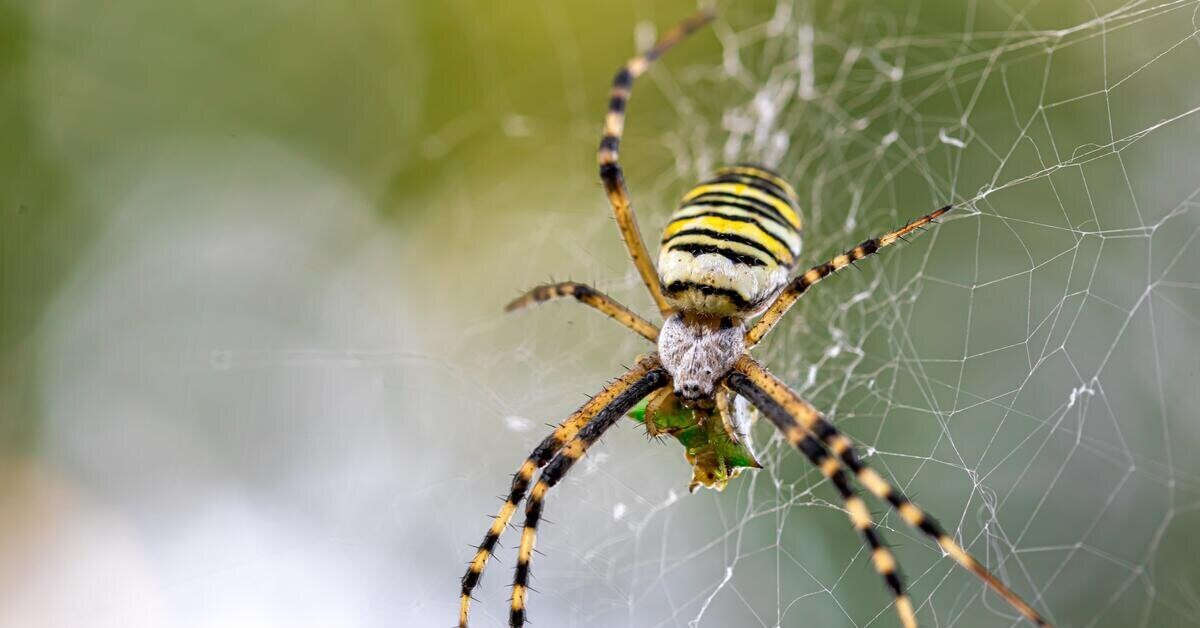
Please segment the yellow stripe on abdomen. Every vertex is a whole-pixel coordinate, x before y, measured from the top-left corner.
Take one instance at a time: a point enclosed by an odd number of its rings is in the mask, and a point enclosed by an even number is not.
[[[795,229],[799,231],[802,225],[797,211],[787,202],[758,188],[745,183],[709,183],[699,185],[687,193],[682,200],[684,204],[706,194],[723,194],[755,200],[766,203],[781,214],[784,219]]]
[[[664,244],[670,242],[672,238],[682,233],[697,232],[697,236],[707,233],[717,234],[715,238],[719,240],[723,236],[740,238],[741,243],[753,249],[758,249],[770,255],[772,260],[779,265],[792,266],[794,262],[793,254],[780,239],[752,220],[732,220],[728,217],[707,215],[679,219],[671,222],[665,230],[663,236]],[[740,243],[736,239],[727,242]]]
[[[673,215],[662,236],[658,269],[668,299],[676,309],[712,314],[747,316],[758,312],[783,287],[796,263],[801,247],[800,227],[802,223],[795,191],[780,176],[757,166],[740,165],[719,170],[714,177],[693,188],[684,196],[680,207]]]

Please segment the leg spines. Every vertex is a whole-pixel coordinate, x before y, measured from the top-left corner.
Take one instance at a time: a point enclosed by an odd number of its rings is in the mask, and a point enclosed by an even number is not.
[[[558,298],[574,296],[578,293],[585,292],[586,286],[572,282],[555,282],[536,286],[507,304],[504,308],[506,312],[511,312]]]
[[[524,585],[514,584],[512,594],[510,614],[510,626],[514,628],[520,628],[523,624],[525,620],[525,603],[526,589]]]
[[[657,369],[659,363],[653,358],[640,359],[634,368],[608,386],[561,424],[537,446],[514,475],[508,497],[493,521],[461,581],[462,587],[460,606],[460,628],[467,628],[472,589],[477,585],[500,536],[511,520],[517,506],[528,490],[536,470],[546,465],[565,444],[573,440],[586,424],[609,407],[632,387],[649,379],[656,382],[666,374]],[[532,493],[540,499],[546,490],[535,485]],[[528,564],[528,554],[524,560]]]
[[[461,628],[468,628],[469,606],[472,599],[470,595],[464,593],[460,599],[460,613],[458,626]]]
[[[479,546],[461,581],[460,626],[466,628],[472,591],[478,584],[488,561],[492,558],[495,548],[503,531],[508,525],[518,505],[528,488],[535,470],[544,464],[543,457],[549,458],[546,452],[555,450],[562,445],[557,438],[561,431],[557,431],[546,438],[513,476],[510,492],[498,514],[493,517],[493,522]]]
[[[528,589],[529,565],[536,541],[536,530],[542,518],[545,496],[600,437],[640,400],[666,383],[670,377],[662,369],[646,372],[641,379],[625,386],[614,394],[607,390],[599,396],[607,398],[608,402],[545,467],[529,495],[526,505],[526,515],[518,555],[518,560],[513,582],[513,594],[510,615],[510,626],[517,628],[523,625],[526,616],[525,605]],[[647,364],[649,360],[642,360],[641,365]]]
[[[873,254],[878,251],[878,243],[874,240],[867,240],[851,250],[850,254],[854,261],[860,260]]]
[[[525,618],[525,598],[527,594],[531,560],[536,540],[536,533],[542,511],[544,497],[548,487],[544,478],[540,478],[530,495],[526,507],[526,515],[519,548],[517,564],[514,573],[510,618],[510,626],[521,626]],[[554,460],[561,459],[561,455]]]

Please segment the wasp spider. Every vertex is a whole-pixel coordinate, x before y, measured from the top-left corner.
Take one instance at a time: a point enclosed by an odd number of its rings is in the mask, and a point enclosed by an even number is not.
[[[947,206],[851,249],[790,279],[800,253],[802,224],[796,192],[781,176],[763,167],[747,164],[724,168],[686,193],[663,233],[657,265],[653,264],[640,235],[617,156],[633,81],[674,44],[713,18],[704,10],[669,30],[650,50],[626,63],[615,75],[598,155],[600,175],[625,245],[664,321],[661,329],[592,287],[572,282],[538,286],[509,305],[508,310],[569,296],[602,312],[657,345],[657,351],[644,357],[558,426],[526,459],[512,480],[510,493],[483,539],[461,582],[460,627],[467,627],[470,597],[499,539],[523,498],[528,498],[512,588],[510,626],[524,625],[530,563],[546,495],[608,429],[644,398],[651,397],[643,421],[653,432],[664,407],[691,409],[698,423],[717,413],[731,441],[730,397],[739,394],[759,409],[837,490],[853,525],[870,548],[873,564],[894,597],[894,607],[905,628],[918,626],[894,558],[873,523],[867,505],[852,486],[846,470],[875,497],[888,503],[909,524],[935,541],[949,557],[981,579],[1034,625],[1051,625],[970,555],[933,519],[857,456],[853,443],[817,411],[747,353],[764,338],[808,288],[842,268],[886,248],[950,210]]]

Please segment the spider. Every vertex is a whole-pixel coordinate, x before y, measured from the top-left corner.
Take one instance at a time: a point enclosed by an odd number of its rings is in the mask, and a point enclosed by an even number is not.
[[[800,250],[802,225],[796,191],[776,173],[762,166],[746,164],[724,168],[686,193],[663,233],[657,267],[652,263],[637,225],[617,155],[632,84],[662,54],[715,17],[703,9],[665,33],[650,50],[630,60],[615,74],[598,154],[600,176],[631,260],[664,319],[661,329],[606,295],[586,285],[572,282],[540,285],[508,305],[507,311],[568,296],[609,316],[657,346],[657,351],[639,358],[634,367],[616,379],[564,421],[534,449],[515,474],[508,495],[462,578],[459,627],[467,628],[471,595],[498,541],[523,498],[528,497],[512,589],[510,625],[517,628],[525,623],[531,557],[546,495],[599,438],[641,400],[649,398],[642,420],[652,435],[683,415],[689,417],[682,428],[711,427],[720,418],[722,429],[704,431],[735,445],[739,438],[732,425],[730,400],[738,394],[760,410],[837,490],[853,525],[870,549],[873,565],[890,591],[901,623],[907,628],[917,627],[916,617],[893,556],[873,523],[869,508],[851,484],[846,470],[875,497],[888,503],[905,522],[934,540],[949,557],[984,581],[1026,619],[1039,627],[1051,625],[966,551],[940,525],[858,457],[853,443],[816,410],[748,354],[811,286],[839,270],[889,246],[951,210],[949,205],[857,246],[791,279]],[[701,471],[720,474],[717,489],[728,475],[721,462],[696,457],[697,481],[703,480]]]

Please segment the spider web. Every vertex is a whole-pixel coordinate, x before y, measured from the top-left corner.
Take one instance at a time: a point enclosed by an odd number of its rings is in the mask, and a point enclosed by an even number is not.
[[[1194,461],[1200,250],[1200,194],[1194,148],[1200,141],[1200,4],[1195,2],[1063,3],[966,2],[960,7],[882,7],[874,3],[784,1],[765,14],[733,7],[714,26],[719,53],[659,65],[637,89],[623,155],[645,232],[654,233],[682,190],[721,163],[753,159],[776,167],[800,188],[807,221],[804,260],[815,264],[862,240],[951,201],[958,207],[940,226],[814,288],[757,354],[860,444],[866,458],[939,519],[968,550],[1059,626],[1192,626],[1200,623],[1200,572],[1193,561],[1200,524],[1200,466]],[[725,493],[688,497],[676,446],[646,447],[636,429],[617,430],[552,497],[536,560],[531,616],[541,626],[889,626],[897,623],[889,600],[831,488],[762,421],[753,431],[765,469],[734,482]],[[613,341],[603,322],[556,309],[545,321],[569,317],[573,326],[525,322],[516,359],[530,397],[507,401],[503,426],[523,433],[548,406],[597,387],[578,374],[588,353],[645,350],[636,340]],[[923,626],[1019,626],[1015,612],[879,503],[874,505],[883,534],[895,547]],[[631,304],[644,302],[631,269],[597,262],[590,251],[615,245],[610,225],[552,213],[511,249],[574,232],[585,245],[569,254],[604,288]],[[493,576],[475,622],[503,622],[492,591],[505,576]],[[643,49],[654,38],[654,27],[641,25],[636,38]]]
[[[643,22],[618,48],[594,44],[622,22],[605,8],[454,3],[427,13],[393,2],[341,11],[315,4],[255,13],[218,3],[200,12],[145,12],[139,3],[96,15],[50,3],[34,19],[28,106],[39,130],[15,150],[76,169],[77,188],[46,184],[98,213],[94,235],[29,342],[37,363],[13,368],[43,417],[30,484],[42,503],[0,490],[18,524],[5,528],[13,589],[0,613],[3,625],[189,626],[240,625],[438,626],[454,621],[458,579],[506,477],[546,430],[649,346],[603,317],[571,303],[500,317],[500,303],[550,273],[591,283],[647,315],[653,310],[614,233],[593,166],[606,78],[634,44],[644,48],[687,7],[638,9]],[[950,201],[958,206],[941,224],[813,288],[755,354],[859,443],[862,455],[942,522],[958,541],[1060,627],[1200,626],[1200,463],[1196,462],[1200,319],[1200,184],[1195,147],[1200,144],[1198,1],[901,3],[783,0],[773,4],[724,3],[717,23],[666,57],[636,86],[622,156],[644,231],[652,241],[682,192],[721,163],[752,159],[778,167],[801,191],[806,230],[802,264],[811,264]],[[611,432],[550,495],[539,535],[529,613],[535,627],[894,627],[892,604],[830,486],[760,420],[752,432],[763,469],[740,477],[723,492],[685,493],[690,473],[677,443],[650,444],[630,421]],[[1020,626],[1010,608],[877,502],[881,533],[895,548],[923,627]],[[516,532],[509,532],[477,593],[472,626],[503,626]],[[419,130],[415,110],[454,102],[464,84],[485,94],[439,129]],[[427,59],[421,37],[441,35],[447,21],[463,56]],[[171,18],[156,32],[174,55],[144,53],[145,17]],[[538,9],[553,37],[549,47],[523,39]],[[329,153],[278,140],[302,128],[316,144],[354,147]],[[199,137],[179,140],[175,112],[200,116]],[[269,123],[265,137],[242,133],[245,111]],[[130,86],[186,84],[173,99]],[[383,207],[426,207],[389,224]],[[62,264],[57,230],[46,231],[54,264]],[[262,55],[240,46],[267,41]]]

